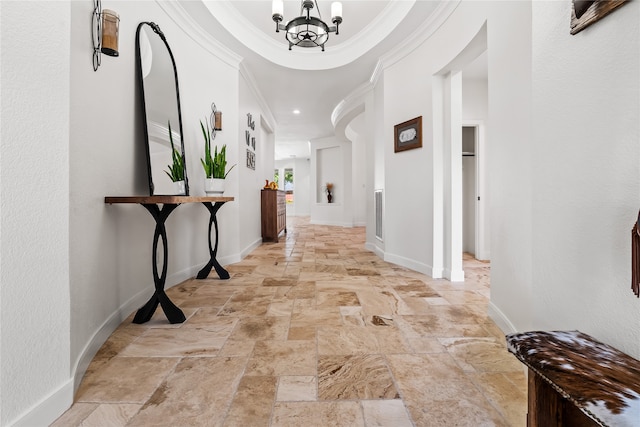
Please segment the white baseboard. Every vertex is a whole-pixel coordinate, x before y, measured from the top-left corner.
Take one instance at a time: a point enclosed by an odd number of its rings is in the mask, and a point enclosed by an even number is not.
[[[367,242],[365,244],[365,249],[366,249],[372,252],[382,259],[384,259],[384,250],[373,243]]]
[[[39,402],[16,419],[5,425],[17,427],[47,426],[51,424],[67,409],[72,405],[74,392],[73,381],[71,377],[52,393]]]
[[[452,270],[445,268],[444,271],[444,277],[450,281],[453,282],[464,282],[464,270]]]
[[[444,277],[443,274],[443,268],[439,267],[441,268],[432,267],[430,276],[435,279],[439,279]]]
[[[249,245],[243,250],[241,252],[239,255],[240,259],[234,262],[226,262],[224,265],[238,262],[245,258],[248,255],[254,250],[262,244],[262,240],[263,239],[259,238]]]
[[[488,306],[487,314],[505,334],[508,334],[518,332],[515,327],[505,314],[496,306],[491,301]]]
[[[432,270],[431,266],[417,261],[393,254],[385,253],[383,258],[385,261],[393,263],[413,270],[421,273],[429,275]]]
[[[346,228],[351,228],[354,226],[353,223],[347,222],[339,222],[325,221],[311,220],[310,223],[312,225],[319,225],[334,226]]]

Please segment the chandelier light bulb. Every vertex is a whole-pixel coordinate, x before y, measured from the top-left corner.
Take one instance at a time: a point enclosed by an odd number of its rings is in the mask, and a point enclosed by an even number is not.
[[[337,20],[342,21],[342,3],[340,2],[333,2],[331,5],[331,12],[332,22],[336,23],[334,22]]]

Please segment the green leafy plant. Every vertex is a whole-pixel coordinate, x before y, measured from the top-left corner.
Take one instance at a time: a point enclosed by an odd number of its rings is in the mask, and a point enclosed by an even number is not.
[[[207,179],[211,178],[224,179],[233,168],[235,164],[226,170],[227,161],[226,160],[226,145],[223,145],[219,153],[216,145],[214,148],[213,156],[211,150],[211,137],[210,130],[207,122],[206,129],[201,120],[200,122],[202,131],[205,142],[205,154],[204,159],[201,157],[201,162]]]
[[[184,181],[184,161],[183,157],[179,151],[175,148],[174,143],[172,136],[170,121],[168,122],[169,136],[170,140],[172,149],[172,157],[173,163],[172,165],[168,165],[169,171],[165,171],[165,172],[173,182]]]

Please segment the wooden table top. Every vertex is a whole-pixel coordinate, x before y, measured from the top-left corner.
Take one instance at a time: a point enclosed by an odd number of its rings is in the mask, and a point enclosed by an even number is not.
[[[213,202],[229,202],[234,200],[234,197],[221,197],[199,196],[189,196],[167,195],[158,195],[156,196],[109,196],[105,197],[105,203],[109,204],[120,203],[152,204],[179,204],[190,203]]]
[[[534,331],[507,335],[508,348],[518,359],[548,383],[564,397],[574,403],[580,410],[603,426],[640,426],[640,362],[630,356],[579,331]]]

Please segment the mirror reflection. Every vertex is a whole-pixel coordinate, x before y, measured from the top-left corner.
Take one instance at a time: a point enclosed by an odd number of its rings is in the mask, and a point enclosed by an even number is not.
[[[150,195],[188,195],[188,181],[186,173],[178,83],[174,58],[163,33],[154,22],[142,22],[138,27],[136,35],[137,45],[136,45],[140,87],[142,95],[142,104],[145,120],[145,134],[147,141],[146,152],[150,191]]]

